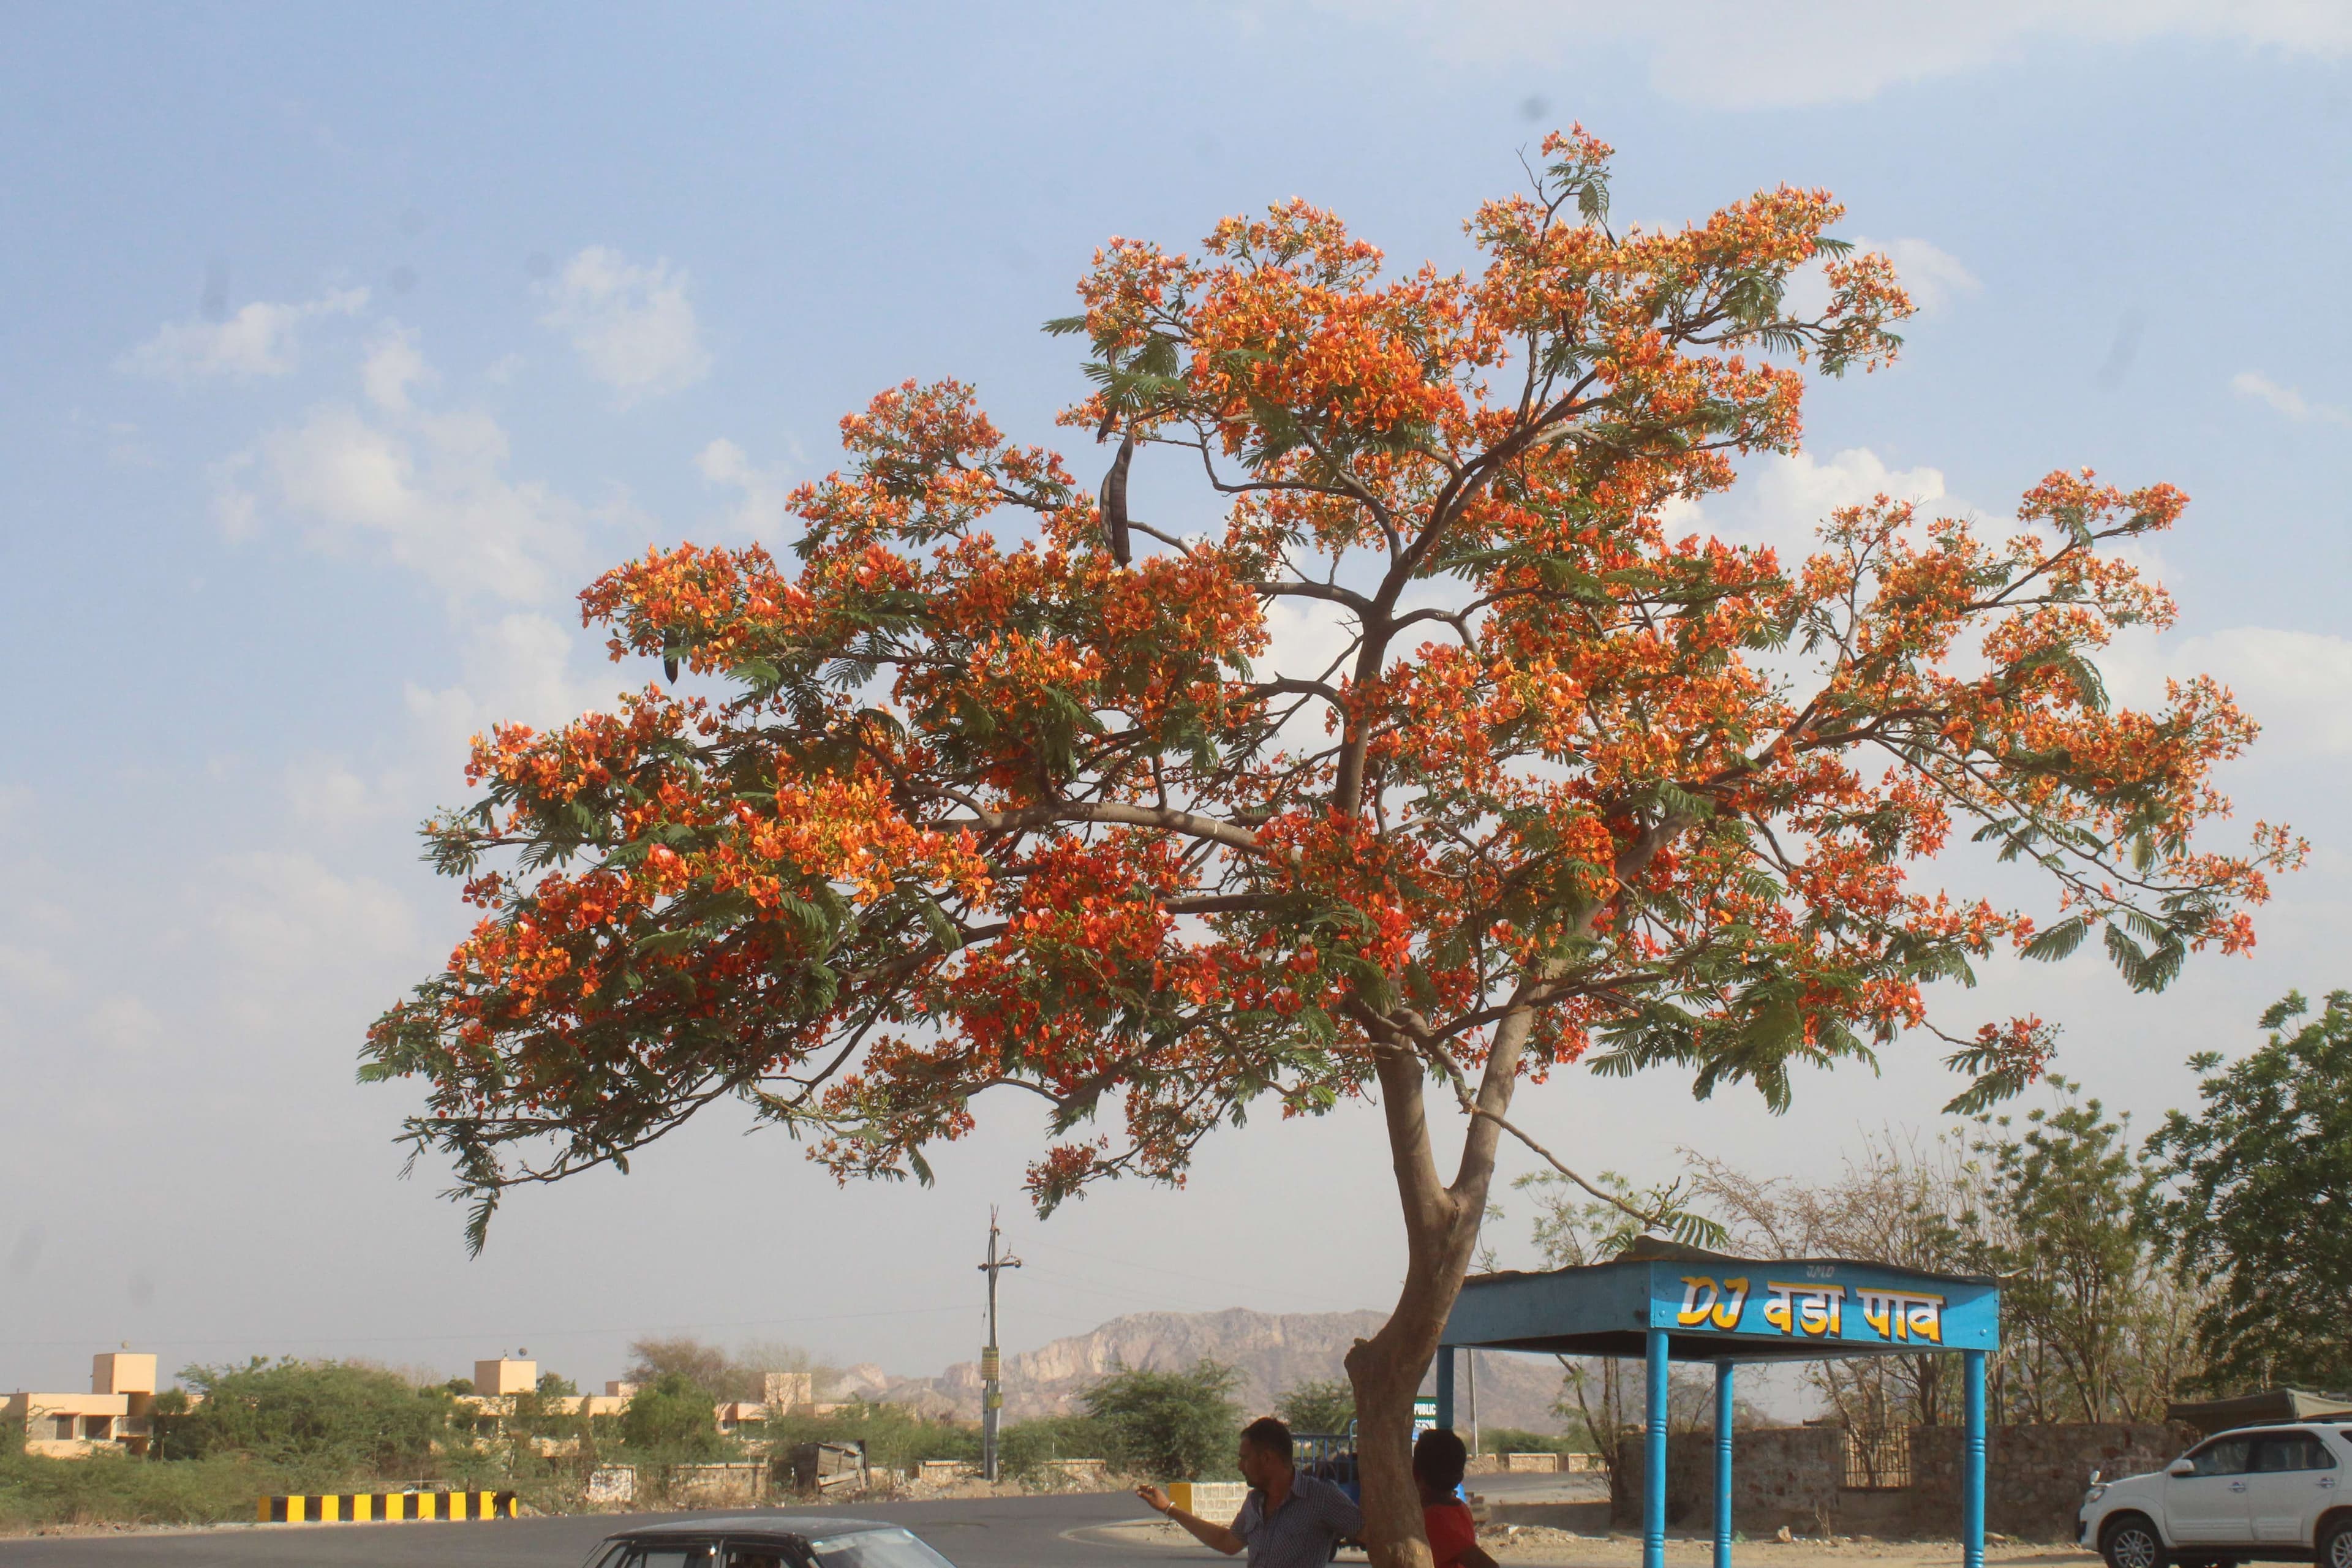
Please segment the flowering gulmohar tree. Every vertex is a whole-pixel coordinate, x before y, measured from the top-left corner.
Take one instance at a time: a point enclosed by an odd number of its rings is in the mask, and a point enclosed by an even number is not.
[[[1908,305],[1887,262],[1827,237],[1841,210],[1825,193],[1780,188],[1673,233],[1610,226],[1606,147],[1580,132],[1549,139],[1531,192],[1476,210],[1475,272],[1393,274],[1334,217],[1297,202],[1221,224],[1194,258],[1115,239],[1079,286],[1093,389],[1063,420],[1123,450],[1099,502],[1051,450],[1008,441],[961,384],[903,385],[843,422],[845,466],[794,494],[792,555],[681,544],[609,572],[582,595],[614,654],[685,665],[698,695],[653,685],[551,733],[502,726],[475,744],[472,805],[427,824],[431,855],[483,914],[446,967],[373,1026],[363,1075],[425,1079],[430,1103],[407,1137],[453,1158],[477,1244],[499,1194],[626,1156],[724,1096],[802,1135],[839,1175],[928,1175],[925,1149],[967,1133],[983,1090],[1026,1089],[1051,1129],[1029,1181],[1043,1208],[1120,1173],[1177,1179],[1202,1137],[1255,1107],[1308,1116],[1374,1098],[1391,1147],[1409,1264],[1392,1318],[1351,1353],[1375,1561],[1427,1563],[1404,1456],[1412,1401],[1470,1257],[1520,1087],[1666,1066],[1786,1105],[1791,1067],[1861,1057],[1930,1023],[1924,992],[1997,951],[2063,958],[2095,931],[2131,986],[2161,988],[2193,951],[2250,947],[2249,910],[2301,847],[2262,825],[2232,853],[2198,837],[2229,809],[2210,776],[2255,731],[2210,679],[2175,685],[2149,713],[2109,704],[2094,658],[2118,628],[2168,625],[2173,606],[2117,547],[2173,524],[2186,498],[2055,472],[2026,492],[2008,538],[1886,499],[1832,514],[1805,560],[1671,529],[1669,505],[1728,487],[1739,455],[1795,450],[1804,376],[1885,363]],[[2053,1030],[2030,1016],[1948,1039],[1972,1105],[2039,1073]],[[1129,460],[1198,479],[1201,530],[1126,514]],[[1988,857],[1948,851],[1959,832],[2038,873],[2034,911],[1944,886]],[[1330,630],[1304,654],[1269,632],[1280,601]],[[1433,1154],[1433,1110],[1467,1119],[1451,1175]],[[1817,314],[1790,303],[1803,268],[1819,269]]]

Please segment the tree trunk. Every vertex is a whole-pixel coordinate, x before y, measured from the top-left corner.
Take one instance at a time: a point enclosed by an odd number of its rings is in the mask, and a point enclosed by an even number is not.
[[[1345,1362],[1356,1398],[1359,1464],[1367,1545],[1374,1568],[1433,1568],[1410,1465],[1413,1399],[1428,1369],[1472,1257],[1486,1208],[1500,1122],[1516,1083],[1517,1062],[1533,1020],[1532,1011],[1519,1008],[1498,1026],[1476,1100],[1487,1115],[1474,1117],[1466,1130],[1462,1162],[1453,1184],[1442,1182],[1431,1150],[1423,1095],[1426,1069],[1418,1057],[1404,1048],[1383,1048],[1375,1058],[1408,1245],[1406,1275],[1396,1305],[1381,1331],[1351,1346]]]

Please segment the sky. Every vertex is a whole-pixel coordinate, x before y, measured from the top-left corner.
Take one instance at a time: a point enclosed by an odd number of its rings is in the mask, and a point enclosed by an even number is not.
[[[1959,7],[1305,0],[1248,5],[564,7],[21,5],[0,68],[0,597],[12,673],[0,700],[0,1388],[79,1388],[91,1353],[129,1342],[178,1366],[294,1352],[443,1370],[518,1348],[589,1387],[618,1375],[640,1334],[794,1342],[833,1359],[925,1374],[976,1352],[991,1206],[1025,1264],[1005,1285],[1005,1342],[1017,1350],[1139,1310],[1346,1310],[1392,1300],[1402,1251],[1373,1112],[1221,1134],[1182,1189],[1116,1186],[1038,1223],[1018,1192],[1041,1130],[1025,1105],[982,1103],[979,1131],[937,1159],[938,1184],[837,1187],[788,1140],[719,1110],[634,1163],[509,1200],[477,1259],[430,1164],[404,1179],[395,1134],[415,1092],[352,1081],[365,1025],[446,956],[466,911],[417,860],[416,823],[462,797],[466,740],[496,719],[551,725],[646,681],[579,626],[577,590],[651,544],[788,540],[784,493],[834,464],[837,418],[906,377],[966,379],[1013,437],[1069,447],[1052,414],[1084,393],[1077,344],[1039,331],[1112,235],[1193,248],[1218,218],[1298,195],[1338,212],[1401,266],[1467,263],[1462,219],[1523,180],[1518,157],[1573,121],[1614,143],[1619,219],[1675,225],[1778,183],[1832,188],[1850,209],[1838,231],[1892,255],[1923,307],[1897,366],[1814,389],[1802,454],[1759,462],[1687,521],[1734,536],[1798,542],[1828,509],[1882,490],[1996,521],[2053,468],[2183,487],[2194,505],[2145,557],[2180,600],[2179,626],[2113,650],[2110,685],[2141,701],[2200,669],[2228,682],[2266,733],[2225,779],[2241,818],[2292,821],[2315,847],[2263,913],[2253,957],[2203,957],[2162,997],[2134,996],[2093,953],[1935,999],[1952,1026],[2032,1010],[2063,1026],[2060,1068],[2143,1126],[2193,1098],[2192,1051],[2244,1052],[2269,1000],[2352,984],[2352,865],[2336,797],[2352,742],[2352,648],[2340,607],[2352,563],[2352,325],[2328,300],[2352,236],[2352,6],[2310,0],[2048,0]],[[1661,1181],[1694,1149],[1764,1174],[1821,1180],[1873,1130],[1937,1131],[1955,1081],[1923,1037],[1866,1068],[1804,1076],[1782,1117],[1738,1089],[1695,1103],[1686,1080],[1565,1075],[1521,1100],[1520,1121],[1572,1163]],[[1523,1199],[1489,1237],[1506,1265],[1532,1262]]]

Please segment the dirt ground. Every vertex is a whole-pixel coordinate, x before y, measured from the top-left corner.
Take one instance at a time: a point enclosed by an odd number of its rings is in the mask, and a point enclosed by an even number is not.
[[[1958,1542],[1893,1542],[1861,1536],[1781,1542],[1768,1539],[1735,1544],[1735,1561],[1745,1568],[1821,1568],[1824,1565],[1869,1563],[1875,1568],[1956,1568],[1961,1554]],[[1636,1535],[1587,1536],[1544,1527],[1503,1525],[1480,1530],[1479,1543],[1500,1563],[1546,1568],[1636,1568],[1642,1558],[1642,1541]],[[1987,1564],[2086,1568],[2098,1563],[2096,1555],[2067,1545],[1987,1542]],[[1160,1521],[1139,1521],[1087,1532],[1105,1540],[1140,1546],[1183,1547],[1193,1543],[1181,1528]],[[1710,1540],[1670,1538],[1665,1552],[1670,1568],[1703,1568],[1713,1561]],[[1362,1561],[1361,1552],[1342,1552],[1339,1562]]]
[[[1770,1539],[1735,1543],[1735,1561],[1759,1568],[1810,1568],[1816,1564],[1867,1562],[1890,1568],[1946,1568],[1961,1561],[1958,1542],[1883,1541],[1863,1536],[1780,1541]],[[1638,1536],[1619,1534],[1605,1538],[1575,1535],[1540,1527],[1499,1526],[1480,1531],[1480,1543],[1500,1563],[1632,1565],[1641,1562],[1642,1543]],[[2099,1563],[2096,1554],[2067,1545],[1987,1542],[1987,1563],[2066,1565],[2082,1568]],[[1712,1541],[1668,1539],[1666,1562],[1693,1568],[1712,1562]]]

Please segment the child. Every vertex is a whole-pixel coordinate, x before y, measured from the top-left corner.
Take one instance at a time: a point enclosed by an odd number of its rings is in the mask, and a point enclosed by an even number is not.
[[[1424,1528],[1436,1568],[1496,1568],[1495,1560],[1475,1543],[1475,1521],[1468,1507],[1457,1495],[1466,1468],[1466,1451],[1460,1436],[1449,1429],[1433,1428],[1423,1433],[1415,1444],[1412,1465],[1423,1509]]]

